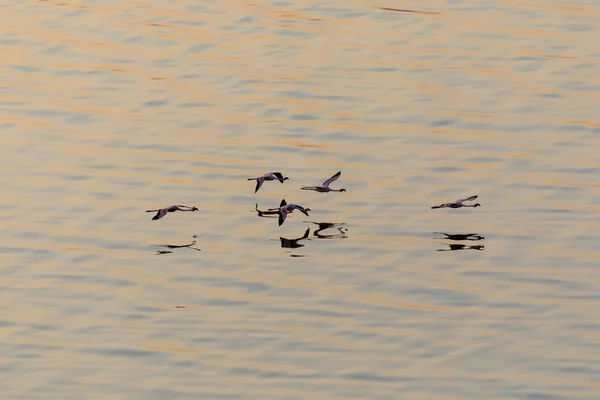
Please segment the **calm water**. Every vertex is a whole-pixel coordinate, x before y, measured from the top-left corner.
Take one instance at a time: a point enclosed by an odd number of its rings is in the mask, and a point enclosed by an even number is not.
[[[23,1],[0,6],[0,114],[1,162],[0,372],[2,399],[450,399],[600,399],[600,118],[599,2],[595,0],[487,2],[472,0],[382,1],[96,1]],[[259,218],[254,210],[275,207],[282,198],[312,208],[310,218],[296,212],[280,228],[275,219]],[[431,210],[430,206],[478,193],[481,209]],[[173,204],[197,205],[199,212],[171,214],[156,222],[144,210]],[[319,184],[340,169],[343,175],[333,186],[348,192],[321,194],[299,190],[299,186]],[[279,170],[291,179],[283,184],[267,182],[256,195],[248,177]],[[160,248],[157,244],[188,245],[196,234],[200,251]],[[300,248],[282,248],[280,238],[299,239],[310,229]],[[470,240],[451,240],[442,234],[474,234]],[[315,222],[344,224],[319,231]],[[397,12],[376,7],[401,8],[431,13]]]

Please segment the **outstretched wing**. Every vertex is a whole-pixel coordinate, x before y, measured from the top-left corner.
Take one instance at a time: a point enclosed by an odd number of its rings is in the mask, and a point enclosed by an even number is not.
[[[282,183],[284,182],[284,178],[281,172],[273,172],[272,174]]]
[[[284,214],[284,213],[280,211],[279,216],[279,226],[281,226],[285,220],[287,214]]]
[[[286,206],[287,204],[285,200],[286,199],[282,199],[280,204],[280,208]]]
[[[341,171],[338,171],[337,173],[327,180],[322,184],[323,187],[327,187],[333,182],[338,179],[341,175]]]
[[[157,214],[151,219],[153,220],[157,220],[163,217],[167,213],[166,209],[160,209],[162,210],[158,210]]]
[[[466,201],[471,201],[477,199],[478,195],[474,195],[469,197],[468,198],[462,199],[457,200],[456,203],[462,203]]]
[[[263,177],[259,177],[258,179],[257,177],[257,181],[255,189],[255,193],[259,190],[262,185],[264,181],[264,179]]]

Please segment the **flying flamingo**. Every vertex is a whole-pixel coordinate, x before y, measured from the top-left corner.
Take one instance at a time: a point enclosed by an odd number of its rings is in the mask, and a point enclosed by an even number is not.
[[[430,207],[433,209],[444,208],[452,208],[471,207],[475,207],[482,206],[478,203],[473,204],[475,205],[471,205],[463,204],[463,202],[470,201],[477,199],[478,195],[476,195],[463,199],[455,200],[457,201],[450,203],[445,203],[438,206],[434,206]]]
[[[288,214],[292,213],[296,209],[302,212],[304,215],[309,216],[308,211],[311,211],[310,208],[305,208],[301,206],[294,204],[287,204],[285,200],[286,199],[282,199],[279,209],[278,214],[279,212],[279,226],[281,226],[285,220]]]
[[[249,178],[246,180],[255,180],[257,181],[255,190],[255,194],[257,192],[265,181],[269,181],[278,180],[281,182],[279,183],[284,183],[284,181],[289,179],[288,177],[284,177],[281,172],[271,172],[262,176],[254,178]]]
[[[346,192],[346,189],[332,189],[328,186],[336,180],[341,176],[341,171],[337,172],[337,173],[327,180],[320,186],[311,186],[303,187],[300,189],[305,190],[312,190],[321,193],[325,193],[334,191],[335,192]]]
[[[146,212],[156,212],[156,215],[151,219],[153,220],[157,220],[163,217],[168,213],[178,211],[198,211],[198,209],[199,208],[182,205],[171,205],[173,206],[163,208],[161,209],[150,210],[146,210]]]

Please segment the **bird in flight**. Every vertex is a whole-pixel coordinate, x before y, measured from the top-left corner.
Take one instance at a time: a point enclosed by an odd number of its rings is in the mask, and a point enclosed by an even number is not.
[[[146,212],[156,212],[156,215],[151,219],[153,220],[157,220],[163,217],[168,213],[178,211],[198,211],[198,209],[199,208],[182,205],[171,205],[173,206],[163,208],[161,209],[150,210],[146,210]]]
[[[477,199],[478,195],[476,195],[463,199],[455,200],[457,201],[450,203],[445,203],[437,206],[433,206],[431,207],[432,209],[445,208],[452,208],[471,207],[475,207],[482,206],[478,203],[476,203],[472,205],[464,204],[463,203],[467,201],[472,201],[476,199]]]
[[[265,181],[269,181],[278,180],[282,183],[284,183],[284,181],[289,179],[288,177],[284,177],[281,172],[271,172],[255,178],[249,178],[246,180],[255,180],[257,181],[255,189],[255,193],[257,192]]]
[[[310,208],[305,208],[301,206],[294,204],[287,204],[285,200],[286,199],[282,199],[278,212],[279,216],[279,226],[281,226],[285,220],[288,214],[292,213],[296,209],[302,212],[304,215],[309,216],[308,211],[311,211]]]
[[[300,189],[305,190],[312,190],[321,193],[325,193],[334,191],[337,192],[346,192],[346,189],[332,189],[328,186],[336,180],[341,176],[341,171],[339,171],[330,178],[325,181],[321,186],[311,186],[303,187]]]

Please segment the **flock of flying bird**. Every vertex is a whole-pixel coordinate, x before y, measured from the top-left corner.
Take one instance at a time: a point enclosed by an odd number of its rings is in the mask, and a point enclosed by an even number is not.
[[[292,213],[294,210],[298,210],[307,216],[310,209],[294,204],[288,204],[283,198],[278,208],[271,208],[266,211],[260,211],[261,215],[275,214],[279,214],[279,225],[282,225],[288,215]],[[180,211],[196,211],[199,209],[195,206],[175,205],[159,209],[147,210],[145,212],[157,212],[151,220],[158,220],[171,212]],[[320,193],[335,192],[345,192],[345,189],[334,189],[330,188],[330,184],[336,180],[341,176],[341,170],[319,186],[308,186],[300,188],[303,190],[312,190]],[[248,180],[256,180],[255,194],[259,190],[265,181],[274,181],[276,180],[282,183],[290,178],[284,176],[279,172],[271,172],[255,178],[248,178]]]
[[[308,216],[311,209],[293,203],[289,204],[283,198],[280,203],[279,207],[265,210],[259,210],[256,204],[256,210],[259,216],[275,215],[279,215],[279,227],[283,224],[287,216],[297,210]],[[329,186],[341,176],[341,171],[338,172],[318,186],[305,186],[300,188],[304,190],[314,191],[319,193],[340,192],[346,192],[346,189],[333,189]],[[162,218],[169,213],[177,211],[198,211],[198,208],[194,206],[175,205],[159,209],[147,210],[145,212],[153,212],[157,213],[152,217],[152,220],[157,220]],[[259,190],[266,181],[278,181],[283,184],[289,178],[283,176],[282,172],[270,172],[258,177],[246,179],[256,181],[255,194]],[[448,208],[477,207],[482,206],[478,203],[472,204],[465,204],[463,203],[473,201],[478,198],[478,195],[474,195],[467,198],[457,200],[453,202],[445,203],[431,207],[431,209]],[[189,247],[189,245],[178,246],[179,247]]]

